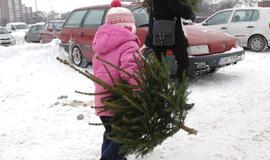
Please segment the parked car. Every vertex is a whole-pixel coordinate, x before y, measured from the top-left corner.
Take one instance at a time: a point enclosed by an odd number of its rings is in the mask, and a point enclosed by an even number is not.
[[[0,26],[0,46],[9,46],[14,45],[16,44],[16,40],[15,39],[6,28]]]
[[[44,24],[44,25],[40,32],[40,42],[43,43],[47,43],[51,42],[54,38],[58,38],[58,36],[62,28],[64,21],[65,20],[56,20],[54,21],[50,21]]]
[[[14,22],[12,23],[7,23],[6,28],[9,32],[13,32],[17,31],[26,32],[28,31],[28,25],[26,23],[22,22]]]
[[[38,23],[31,25],[31,26],[29,30],[26,34],[24,38],[26,42],[37,42],[39,43],[41,38],[40,37],[40,31],[43,27],[44,23]]]
[[[226,33],[230,34],[238,38],[243,46],[249,48],[254,51],[258,52],[263,51],[268,48],[270,40],[270,7],[259,8],[261,7],[254,7],[252,8],[234,8],[222,10],[214,14],[202,22],[201,25],[209,27],[216,30],[222,31]]]
[[[188,40],[191,46],[188,49],[190,58],[191,66],[189,69],[189,74],[193,75],[201,73],[214,71],[218,68],[228,65],[236,63],[244,58],[244,51],[242,47],[238,46],[238,42],[236,38],[218,31],[197,25],[186,25],[185,28],[188,34]],[[61,41],[61,46],[67,51],[72,62],[76,65],[82,67],[86,67],[91,61],[93,55],[92,44],[94,36],[99,26],[103,24],[106,13],[109,8],[109,4],[105,5],[99,5],[76,9],[72,12],[65,22],[59,37]],[[130,8],[135,17],[137,29],[137,34],[143,46],[145,38],[148,31],[148,25],[149,17],[147,13],[144,9],[137,9],[128,5],[124,5],[129,8]],[[172,54],[168,53],[172,63],[172,74],[175,74],[177,65]]]

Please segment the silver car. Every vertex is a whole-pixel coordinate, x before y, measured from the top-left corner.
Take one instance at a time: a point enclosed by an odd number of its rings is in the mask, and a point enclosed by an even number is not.
[[[32,25],[28,32],[26,33],[25,38],[24,38],[26,42],[35,42],[39,43],[40,41],[40,31],[42,28],[44,24],[45,23],[40,23]]]
[[[16,44],[16,40],[15,39],[10,33],[11,32],[8,32],[6,28],[0,26],[0,46],[9,46],[14,45]]]

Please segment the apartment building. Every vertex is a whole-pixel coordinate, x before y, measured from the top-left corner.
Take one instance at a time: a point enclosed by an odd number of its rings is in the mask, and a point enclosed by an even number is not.
[[[270,7],[270,0],[263,0],[259,2],[258,1],[258,6],[261,7]]]
[[[33,23],[33,14],[32,7],[28,7],[23,4],[22,7],[22,12],[23,16],[22,21],[28,23]]]
[[[30,7],[23,6],[21,0],[0,0],[0,23],[1,25],[5,25],[6,23],[13,22],[17,22],[26,21],[27,19],[31,19],[32,12],[32,8]]]

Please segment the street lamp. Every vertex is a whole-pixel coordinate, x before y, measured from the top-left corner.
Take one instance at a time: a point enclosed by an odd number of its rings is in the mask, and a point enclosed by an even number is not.
[[[37,0],[35,0],[35,7],[37,13]]]

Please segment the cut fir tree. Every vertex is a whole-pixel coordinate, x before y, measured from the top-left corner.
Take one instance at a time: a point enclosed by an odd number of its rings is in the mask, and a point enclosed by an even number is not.
[[[103,62],[105,67],[110,66],[115,68],[132,78],[137,82],[137,85],[132,85],[120,79],[119,81],[111,86],[107,84],[87,71],[83,72],[67,62],[58,58],[61,62],[68,65],[88,78],[102,86],[110,93],[114,96],[103,99],[105,110],[109,110],[115,113],[109,124],[112,128],[112,132],[107,136],[121,145],[120,149],[120,153],[125,155],[134,154],[137,156],[143,156],[151,152],[156,146],[161,144],[163,141],[177,133],[181,128],[190,134],[197,134],[196,130],[188,128],[184,124],[187,112],[183,107],[186,102],[188,94],[187,89],[187,80],[185,77],[182,84],[180,84],[170,78],[170,67],[168,62],[164,57],[161,63],[154,55],[151,55],[146,58],[136,59],[138,70],[135,74],[131,74],[112,64],[97,57],[97,59]]]

